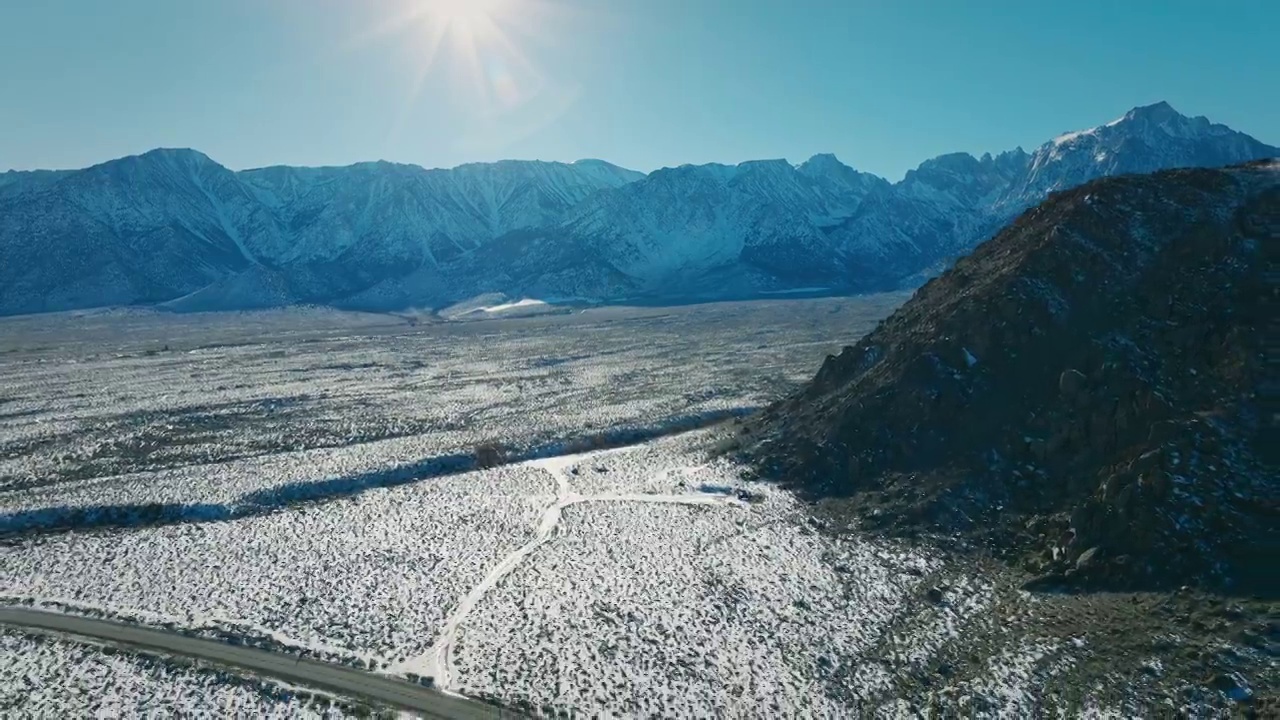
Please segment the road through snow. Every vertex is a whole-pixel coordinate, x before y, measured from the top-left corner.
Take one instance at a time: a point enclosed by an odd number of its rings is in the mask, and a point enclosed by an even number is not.
[[[556,480],[558,496],[543,512],[534,538],[506,557],[490,570],[482,580],[463,597],[445,622],[435,643],[425,654],[408,659],[387,669],[388,673],[411,673],[434,678],[435,687],[446,690],[453,686],[452,652],[458,629],[488,592],[541,547],[554,539],[560,526],[563,510],[572,505],[594,502],[635,502],[692,505],[742,505],[741,501],[729,493],[700,492],[679,494],[608,493],[587,496],[573,492],[567,472],[568,468],[588,458],[616,451],[617,450],[562,456],[533,461],[529,465],[544,470]]]
[[[0,623],[28,631],[63,633],[163,654],[181,655],[251,672],[304,686],[321,688],[352,697],[366,698],[392,707],[406,709],[421,717],[455,719],[522,717],[517,713],[452,694],[367,671],[300,657],[295,655],[186,635],[175,632],[114,621],[17,607],[0,607]]]

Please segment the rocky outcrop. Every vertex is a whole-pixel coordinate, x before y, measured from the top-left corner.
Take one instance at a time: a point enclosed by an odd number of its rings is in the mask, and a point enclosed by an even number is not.
[[[927,285],[871,335],[827,360],[809,385],[747,425],[752,457],[765,474],[792,482],[814,494],[847,496],[866,522],[892,529],[968,533],[1051,579],[1109,586],[1205,585],[1254,589],[1273,582],[1267,560],[1279,551],[1276,418],[1263,402],[1268,380],[1264,337],[1274,318],[1275,274],[1267,272],[1280,244],[1280,163],[1269,162],[1221,170],[1182,170],[1101,180],[1053,196]]]

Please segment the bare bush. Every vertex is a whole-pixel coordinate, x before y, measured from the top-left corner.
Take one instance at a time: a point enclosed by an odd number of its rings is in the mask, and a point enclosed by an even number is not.
[[[506,453],[500,444],[496,442],[487,442],[476,445],[473,451],[476,466],[481,469],[493,468],[505,464],[506,458]]]

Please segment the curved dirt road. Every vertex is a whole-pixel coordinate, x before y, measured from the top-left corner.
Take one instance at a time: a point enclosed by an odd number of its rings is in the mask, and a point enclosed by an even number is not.
[[[587,496],[573,491],[566,469],[584,458],[617,452],[612,449],[552,457],[528,462],[529,466],[541,468],[555,478],[558,497],[545,507],[534,537],[501,561],[460,601],[446,620],[435,643],[426,654],[408,659],[389,668],[393,672],[408,672],[434,677],[439,686],[446,689],[452,685],[454,673],[452,655],[458,629],[488,592],[544,545],[552,541],[559,530],[563,509],[585,503],[623,502],[693,505],[742,505],[735,497],[727,493],[693,493],[671,494],[647,493],[605,493]]]
[[[298,685],[324,689],[346,696],[370,700],[380,704],[411,711],[429,718],[469,719],[521,717],[513,712],[397,679],[355,669],[250,647],[232,645],[221,642],[117,622],[21,608],[0,607],[0,623],[20,629],[64,633],[131,647],[194,658],[245,670]]]

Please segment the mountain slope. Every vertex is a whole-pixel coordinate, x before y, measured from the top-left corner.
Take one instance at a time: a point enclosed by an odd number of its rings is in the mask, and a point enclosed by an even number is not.
[[[867,523],[971,535],[1039,570],[1073,582],[1118,587],[1176,587],[1184,584],[1257,589],[1273,580],[1269,563],[1280,543],[1273,511],[1280,496],[1274,421],[1256,393],[1265,377],[1264,331],[1275,309],[1267,306],[1266,274],[1280,242],[1280,161],[1218,170],[1180,170],[1105,179],[1054,195],[922,288],[875,332],[827,361],[804,390],[769,409],[746,429],[754,459],[766,475],[786,479],[819,494],[847,496]]]
[[[52,184],[74,171],[35,170],[29,171],[11,171],[0,172],[0,198],[10,195],[23,194],[40,190]]]
[[[904,275],[915,272],[943,256],[961,254],[978,238],[982,238],[1001,224],[997,204],[1012,184],[1020,181],[1028,166],[1029,156],[1019,148],[993,158],[988,154],[979,159],[965,153],[945,155],[926,161],[897,184],[881,188],[865,202],[861,211],[841,225],[834,234],[864,268],[877,268],[891,275]]]
[[[252,264],[242,245],[247,238],[267,236],[276,230],[271,218],[254,203],[231,172],[196,152],[159,150],[47,179],[30,191],[0,198],[0,311],[35,312],[108,304],[152,303],[189,293],[228,273],[240,271]]]
[[[1098,177],[1135,173],[1147,173],[1174,167],[1218,167],[1278,156],[1280,150],[1201,116],[1192,118],[1181,115],[1165,101],[1132,109],[1122,117],[1099,127],[1064,134],[1041,146],[1030,159],[1025,177],[1015,184],[998,204],[1016,211],[1037,203],[1052,191],[1071,188]]]
[[[240,177],[279,215],[291,232],[286,246],[260,248],[259,254],[278,264],[329,261],[355,252],[382,253],[398,262],[440,264],[513,230],[549,225],[593,192],[626,184],[643,176],[596,160],[573,165],[532,161],[504,161],[496,163],[463,165],[449,170],[425,170],[417,166],[378,162],[339,168],[270,168],[241,172]]]
[[[634,183],[594,195],[573,209],[560,224],[539,234],[542,238],[561,238],[591,254],[598,265],[614,268],[638,292],[659,295],[697,296],[710,278],[721,295],[813,286],[845,288],[848,276],[834,259],[842,252],[829,238],[828,229],[856,211],[866,197],[889,185],[885,180],[847,167],[830,155],[819,155],[796,167],[782,160],[752,161],[733,166],[715,164],[661,169]],[[535,263],[526,268],[526,276],[545,276],[558,271],[548,263]]]
[[[963,255],[1053,190],[1074,187],[1093,178],[1174,167],[1219,166],[1280,155],[1280,150],[1202,118],[1186,118],[1162,103],[1134,109],[1109,124],[1055,139],[1030,154],[1019,148],[996,156],[955,153],[928,160],[894,184],[850,168],[829,155],[819,155],[796,167],[780,161],[665,168],[624,187],[594,195],[573,209],[559,225],[536,233],[542,239],[558,238],[592,254],[596,265],[614,267],[639,293],[700,298],[711,287],[722,297],[779,289],[821,287],[843,292],[894,287],[914,276]],[[520,271],[511,277],[515,285],[536,285],[559,269],[535,256],[510,261]]]
[[[224,309],[303,301],[329,302],[423,267],[447,262],[513,230],[552,223],[591,193],[630,182],[642,175],[595,160],[574,164],[511,161],[441,170],[374,162],[345,168],[271,168],[235,173],[192,150],[158,150],[77,171],[6,173],[0,188],[0,314],[37,312],[114,304],[152,304],[199,293],[200,300],[173,306]]]
[[[954,153],[928,160],[894,184],[819,154],[796,166],[781,160],[665,168],[645,176],[596,159],[570,163],[507,161],[438,170],[381,162],[338,168],[271,167],[234,173],[193,150],[159,150],[78,171],[4,173],[0,178],[0,315],[112,304],[153,304],[191,297],[168,307],[213,310],[307,302],[379,309],[443,306],[484,292],[550,297],[715,299],[805,289],[852,293],[917,284],[971,249],[1053,190],[1072,187],[1097,177],[1179,166],[1216,166],[1280,155],[1280,150],[1203,118],[1187,118],[1161,103],[1135,109],[1103,126],[1060,136],[1029,154],[1018,149],[995,156]]]
[[[569,236],[580,239],[620,271],[659,291],[673,275],[705,272],[750,257],[753,250],[767,245],[784,232],[785,243],[807,247],[815,258],[831,254],[818,223],[841,210],[841,203],[853,205],[858,197],[831,192],[822,182],[803,175],[789,164],[782,160],[744,163],[737,166],[686,166],[656,171],[646,179],[611,192],[602,193],[575,209],[559,228]],[[810,269],[793,266],[786,269],[806,275]]]
[[[1125,115],[1104,125],[1058,136],[1029,155],[1020,148],[996,156],[984,155],[980,160],[962,152],[928,160],[891,188],[873,197],[861,212],[840,228],[839,240],[857,249],[867,263],[889,263],[896,270],[908,275],[940,260],[962,255],[993,234],[1022,211],[1042,201],[1050,192],[1072,188],[1096,178],[1182,167],[1220,167],[1261,159],[1280,157],[1280,150],[1204,118],[1183,116],[1165,102],[1130,109]]]

